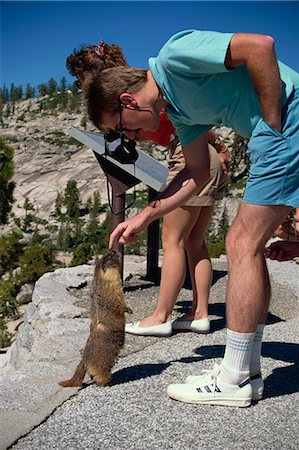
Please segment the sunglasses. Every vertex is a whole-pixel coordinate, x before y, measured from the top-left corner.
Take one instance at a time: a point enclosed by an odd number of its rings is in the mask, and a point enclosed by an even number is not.
[[[121,135],[122,133],[132,131],[130,128],[124,127],[122,125],[122,112],[124,108],[124,106],[120,101],[119,103],[119,127],[116,127],[115,131]]]

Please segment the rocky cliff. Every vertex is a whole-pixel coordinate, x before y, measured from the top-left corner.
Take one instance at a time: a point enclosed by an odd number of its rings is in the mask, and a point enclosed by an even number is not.
[[[23,207],[26,196],[38,211],[40,216],[48,216],[53,209],[58,192],[63,192],[69,179],[76,180],[83,204],[97,190],[101,192],[102,201],[107,201],[105,177],[92,151],[86,147],[78,143],[69,136],[69,131],[72,126],[79,127],[84,117],[84,108],[82,104],[82,112],[69,113],[64,111],[55,110],[51,111],[42,109],[42,99],[28,99],[15,104],[15,112],[4,119],[4,125],[0,131],[1,135],[5,136],[10,144],[15,150],[14,158],[15,168],[14,180],[17,184],[14,193],[15,200],[13,211],[17,217],[24,214]]]
[[[26,196],[37,211],[39,217],[47,219],[54,208],[55,201],[58,192],[63,192],[69,179],[76,180],[83,205],[95,191],[100,191],[102,204],[107,201],[106,178],[92,151],[79,143],[69,136],[70,127],[82,127],[82,123],[86,124],[85,109],[83,104],[79,105],[75,112],[63,111],[57,109],[45,108],[48,98],[47,97],[24,100],[15,103],[13,112],[7,114],[4,106],[3,123],[0,134],[6,137],[10,145],[15,149],[14,158],[15,170],[14,179],[15,183],[13,212],[17,217],[25,215],[23,207]],[[217,217],[221,214],[225,203],[231,220],[234,217],[239,201],[230,197],[219,205]],[[223,127],[217,131],[229,145],[233,141],[229,129]],[[87,129],[94,130],[91,126],[87,120]]]

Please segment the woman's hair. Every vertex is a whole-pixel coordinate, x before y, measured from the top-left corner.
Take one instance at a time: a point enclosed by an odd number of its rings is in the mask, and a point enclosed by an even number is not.
[[[109,45],[102,41],[99,46],[89,45],[85,46],[79,51],[75,49],[71,55],[67,58],[66,63],[67,68],[70,74],[77,77],[76,85],[83,90],[87,105],[87,109],[90,120],[96,127],[105,131],[105,129],[101,124],[101,120],[102,114],[106,112],[114,114],[120,111],[120,95],[124,92],[131,92],[138,91],[147,79],[146,70],[129,67],[124,56],[121,48],[115,44]]]
[[[93,124],[98,128],[106,131],[105,127],[102,126],[101,122],[103,113],[115,114],[120,111],[120,95],[125,92],[129,92],[130,93],[139,91],[146,81],[147,79],[147,70],[124,66],[109,68],[109,69],[93,71],[86,75],[86,76],[82,82],[82,89],[86,100],[88,115]]]
[[[87,74],[96,70],[101,71],[105,69],[120,66],[127,66],[127,63],[121,48],[115,44],[109,45],[102,41],[101,41],[100,45],[87,45],[81,48],[80,50],[74,49],[73,53],[67,57],[66,66],[71,75],[77,77],[76,85],[80,88]]]

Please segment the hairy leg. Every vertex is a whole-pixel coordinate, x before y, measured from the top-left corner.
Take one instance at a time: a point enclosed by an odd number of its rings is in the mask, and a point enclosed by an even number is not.
[[[227,236],[226,242],[229,270],[229,275],[227,293],[227,327],[231,330],[244,333],[250,333],[255,331],[258,324],[265,323],[270,299],[270,286],[269,277],[264,255],[264,248],[267,241],[273,234],[277,227],[290,211],[290,207],[280,206],[264,206],[241,203],[237,216]]]
[[[200,208],[194,207],[181,207],[164,216],[162,231],[162,242],[164,254],[161,275],[161,279],[159,296],[155,310],[153,314],[145,318],[141,322],[142,327],[157,325],[171,320],[171,313],[185,279],[186,269],[186,264],[185,247],[187,239],[192,229],[198,218]]]
[[[205,234],[210,220],[213,213],[213,206],[205,206],[201,208],[198,218],[191,231],[187,240],[186,247],[193,291],[193,298],[192,309],[182,318],[185,320],[197,320],[209,317],[208,316],[208,303],[212,277],[212,267],[205,240]]]

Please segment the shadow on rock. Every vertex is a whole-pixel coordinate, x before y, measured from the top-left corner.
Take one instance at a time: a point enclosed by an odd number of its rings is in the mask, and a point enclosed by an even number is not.
[[[262,349],[262,356],[290,363],[290,365],[274,369],[271,375],[268,376],[265,382],[265,388],[264,397],[268,398],[296,393],[298,393],[299,387],[299,345],[294,343],[268,342],[264,342]]]
[[[217,270],[213,269],[213,273],[212,284],[213,285],[218,282],[221,278],[225,277],[228,273],[227,270]],[[188,289],[192,290],[192,285],[189,270],[188,268],[186,275],[183,287],[186,289]]]
[[[165,362],[167,363],[149,364],[140,364],[122,369],[114,373],[113,373],[110,385],[116,385],[126,383],[130,381],[134,381],[145,378],[160,374],[170,366],[171,362]]]

